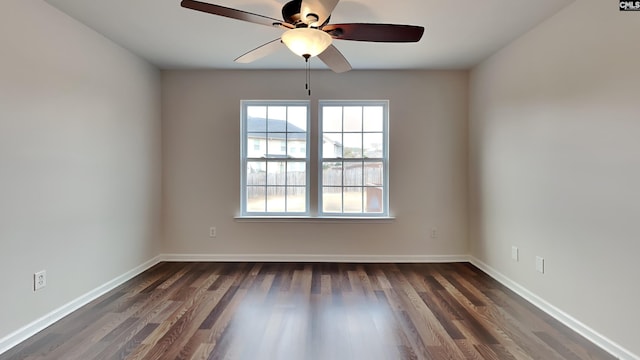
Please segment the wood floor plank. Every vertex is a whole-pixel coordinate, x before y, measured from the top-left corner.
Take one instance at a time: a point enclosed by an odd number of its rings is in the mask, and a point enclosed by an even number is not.
[[[101,359],[156,360],[160,359],[303,360],[396,360],[400,359],[435,360],[614,360],[612,356],[535,307],[469,263],[423,264],[275,263],[195,263],[161,263],[92,302],[0,356],[0,360],[84,360]]]
[[[456,339],[455,342],[457,346],[460,350],[463,355],[463,359],[474,360],[484,360],[485,358],[478,351],[473,344],[471,344],[468,340],[464,339]]]
[[[444,359],[459,359],[465,357],[462,353],[446,330],[445,325],[440,322],[434,312],[435,309],[430,308],[417,291],[408,279],[415,278],[410,271],[406,277],[404,271],[401,275],[404,279],[402,283],[404,285],[406,297],[410,302],[409,307],[413,307],[418,313],[413,315],[414,319],[422,316],[422,320],[426,326],[429,336],[432,336],[435,340],[432,345],[427,344],[427,348],[433,358]],[[418,286],[419,283],[413,283]]]

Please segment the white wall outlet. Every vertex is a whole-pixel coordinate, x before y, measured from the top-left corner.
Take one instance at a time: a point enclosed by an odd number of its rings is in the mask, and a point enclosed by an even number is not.
[[[519,251],[518,247],[514,246],[512,246],[511,253],[512,260],[516,261],[517,263],[519,260]]]
[[[46,286],[46,272],[47,271],[44,270],[34,273],[34,291],[40,290],[42,288]]]
[[[430,235],[430,236],[432,239],[436,239],[438,235],[438,233],[437,228],[433,227],[435,228],[431,228]]]
[[[536,256],[536,270],[541,273],[544,273],[544,258],[540,257],[541,256]]]
[[[218,235],[217,234],[216,227],[210,227],[209,232],[209,237],[214,238]]]

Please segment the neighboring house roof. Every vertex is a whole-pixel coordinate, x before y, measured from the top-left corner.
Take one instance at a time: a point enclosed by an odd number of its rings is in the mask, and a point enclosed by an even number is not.
[[[289,140],[306,140],[306,131],[284,120],[258,118],[254,117],[248,117],[247,122],[248,138],[264,138],[268,130],[269,139],[286,139],[287,135]]]

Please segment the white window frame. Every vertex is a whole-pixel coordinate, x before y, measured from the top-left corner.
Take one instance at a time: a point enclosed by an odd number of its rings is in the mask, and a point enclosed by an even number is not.
[[[310,213],[310,161],[311,157],[310,150],[311,116],[311,103],[307,100],[241,100],[241,152],[241,217],[308,217]],[[307,108],[306,140],[306,157],[300,158],[270,158],[266,157],[256,158],[250,158],[247,153],[249,144],[247,124],[247,108],[251,106],[270,106],[274,107],[289,106],[303,106]],[[290,160],[294,162],[300,162],[304,161],[306,178],[305,189],[305,211],[301,212],[287,211],[283,212],[267,211],[261,212],[249,211],[247,208],[247,170],[249,161],[280,162],[284,160]]]
[[[389,217],[389,100],[320,100],[318,106],[318,167],[317,171],[318,187],[318,215],[321,217],[370,218],[384,218]],[[323,153],[324,149],[323,142],[324,138],[323,127],[323,108],[326,106],[340,107],[363,106],[381,106],[383,109],[383,149],[381,158],[368,158],[363,155],[361,158],[357,158],[345,159],[344,157],[328,158],[325,159]],[[346,212],[343,207],[342,212],[325,212],[323,205],[323,161],[348,163],[351,162],[362,162],[364,166],[368,162],[382,162],[383,171],[382,182],[382,199],[383,203],[381,212],[366,212],[363,194],[362,212]],[[365,191],[370,187],[363,183],[360,187]],[[341,188],[355,187],[342,184]],[[344,207],[344,189],[342,193]],[[368,133],[362,129],[361,134]],[[342,133],[345,133],[343,128]]]

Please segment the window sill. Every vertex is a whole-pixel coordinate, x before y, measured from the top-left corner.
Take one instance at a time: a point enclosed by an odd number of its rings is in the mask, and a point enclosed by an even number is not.
[[[389,223],[395,221],[396,218],[392,216],[370,217],[338,217],[324,216],[320,217],[312,216],[237,216],[233,218],[238,222],[267,222],[274,223],[272,222],[295,223],[301,222],[316,223]]]

